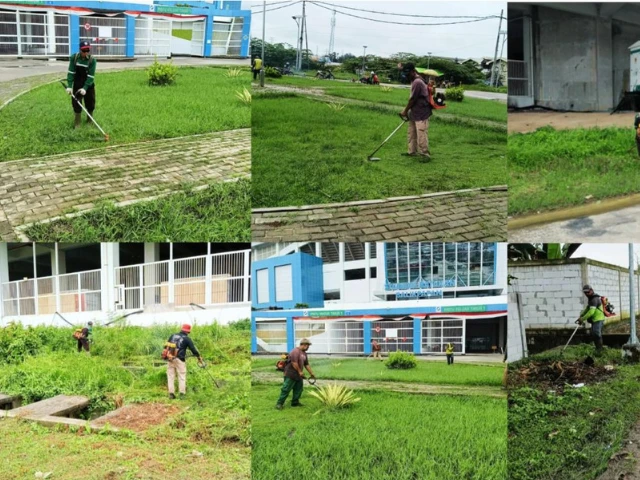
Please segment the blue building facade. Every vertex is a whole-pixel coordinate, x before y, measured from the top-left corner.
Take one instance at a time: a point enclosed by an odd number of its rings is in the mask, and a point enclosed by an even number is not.
[[[78,51],[79,43],[85,39],[93,44],[92,53],[97,56],[131,58],[149,56],[169,57],[173,55],[188,55],[200,57],[249,57],[251,10],[243,10],[241,1],[217,1],[212,3],[200,1],[156,1],[145,3],[135,3],[112,1],[96,1],[42,0],[18,1],[0,1],[0,56],[35,57],[56,57],[69,55]]]

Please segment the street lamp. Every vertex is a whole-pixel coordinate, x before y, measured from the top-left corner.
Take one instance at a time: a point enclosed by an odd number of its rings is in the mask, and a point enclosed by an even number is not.
[[[362,74],[364,77],[365,71],[365,67],[366,51],[367,45],[363,46],[364,50],[363,55]]]
[[[265,71],[265,57],[264,53],[265,49],[265,35],[266,13],[266,0],[263,0],[263,18],[262,41],[262,48],[261,61],[262,59],[260,74],[260,87],[264,87]]]
[[[428,54],[428,62],[427,69],[429,69],[430,65],[430,57],[432,54],[432,52],[427,52]]]

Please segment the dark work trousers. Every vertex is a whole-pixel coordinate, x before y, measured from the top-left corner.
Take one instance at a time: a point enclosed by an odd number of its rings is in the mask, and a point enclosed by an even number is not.
[[[298,380],[294,380],[288,377],[284,377],[284,382],[281,389],[281,393],[279,398],[276,404],[283,405],[287,398],[290,392],[293,390],[292,405],[298,404],[303,392],[303,379],[301,378]]]
[[[447,354],[447,363],[449,364],[453,364],[454,362],[453,354]]]
[[[640,135],[636,135],[636,140],[635,138],[638,154],[640,157]]]
[[[597,351],[602,350],[603,346],[602,329],[603,331],[604,321],[597,321],[592,324],[592,335],[595,346]]]
[[[77,91],[74,85],[74,95],[77,100],[83,102],[84,100],[84,105],[88,112],[92,115],[95,108],[95,86],[88,89],[85,96],[81,96]],[[75,113],[82,113],[82,108],[72,96],[71,102]]]
[[[253,73],[253,79],[256,80],[260,72],[260,69],[255,70],[254,68]]]
[[[84,338],[80,339],[78,339],[77,344],[77,349],[80,353],[83,349],[87,352],[91,351],[90,350],[90,348],[88,340]]]

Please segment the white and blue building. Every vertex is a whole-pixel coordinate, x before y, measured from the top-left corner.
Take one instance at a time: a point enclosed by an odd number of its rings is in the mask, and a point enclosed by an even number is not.
[[[130,59],[141,57],[169,57],[177,55],[201,57],[227,57],[242,58],[249,57],[251,11],[242,9],[242,1],[190,1],[130,0],[125,2],[112,0],[92,1],[48,0],[0,0],[0,57],[32,58],[36,57],[63,58],[78,51],[80,42],[86,40],[92,44],[92,54],[98,57]]]
[[[311,339],[311,353],[360,355],[371,354],[371,341],[378,340],[384,352],[405,351],[420,355],[443,354],[447,343],[452,343],[459,354],[502,353],[506,344],[507,310],[507,246],[500,243],[342,243],[298,242],[294,243],[257,243],[253,245],[252,280],[252,353],[280,353],[291,350],[303,338]]]

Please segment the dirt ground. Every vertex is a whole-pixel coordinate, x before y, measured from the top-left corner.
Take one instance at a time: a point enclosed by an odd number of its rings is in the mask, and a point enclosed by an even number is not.
[[[556,361],[551,363],[545,362],[532,362],[527,365],[514,370],[509,370],[509,379],[508,383],[510,387],[517,387],[535,384],[545,390],[555,390],[558,394],[562,394],[566,385],[571,385],[584,384],[589,385],[606,380],[616,374],[615,367],[609,366],[589,365],[589,362],[579,361]]]
[[[590,113],[568,112],[563,113],[559,112],[541,111],[521,111],[517,112],[509,112],[508,117],[508,133],[525,133],[532,132],[539,128],[546,126],[551,126],[557,129],[594,128],[619,127],[628,128],[632,133],[635,115],[635,112],[625,112],[612,114],[604,112]]]
[[[92,423],[99,426],[107,424],[117,428],[122,428],[138,432],[141,432],[152,426],[161,424],[170,416],[179,411],[179,407],[172,405],[167,405],[152,403],[134,404],[127,405],[96,420]]]
[[[624,442],[620,451],[611,456],[607,470],[595,480],[640,480],[640,465],[638,461],[640,458],[640,424],[636,424],[633,428]]]

